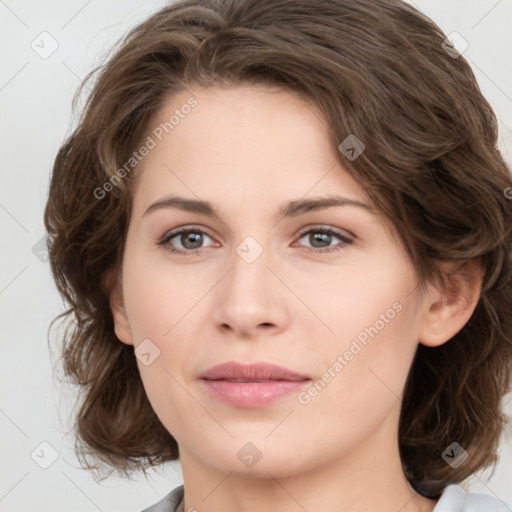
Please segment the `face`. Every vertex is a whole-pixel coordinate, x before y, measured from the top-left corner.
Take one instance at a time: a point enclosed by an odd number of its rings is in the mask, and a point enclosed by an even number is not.
[[[258,86],[198,89],[176,94],[159,114],[151,130],[168,121],[177,109],[183,116],[160,141],[153,130],[150,134],[155,143],[137,169],[141,177],[134,194],[122,268],[121,293],[113,309],[118,339],[135,346],[141,378],[157,416],[179,444],[181,457],[223,472],[286,476],[335,461],[387,429],[379,439],[392,443],[396,434],[401,393],[421,334],[426,306],[409,259],[390,227],[374,209],[367,194],[343,167],[343,155],[330,145],[326,122],[316,110],[291,93]],[[214,381],[201,379],[207,369],[225,362],[276,364],[300,375],[303,380],[290,381],[290,375],[273,376],[270,383]],[[348,202],[323,207],[317,200],[342,198]],[[246,456],[261,457],[251,468]],[[196,102],[194,108],[183,108],[192,96]]]

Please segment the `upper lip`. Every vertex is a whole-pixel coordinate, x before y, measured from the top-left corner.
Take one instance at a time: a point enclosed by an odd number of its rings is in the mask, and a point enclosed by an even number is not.
[[[228,362],[211,367],[200,375],[200,379],[213,380],[220,380],[239,379],[247,382],[270,380],[284,380],[293,381],[310,380],[309,376],[288,369],[274,364],[264,363],[241,364],[234,362]]]

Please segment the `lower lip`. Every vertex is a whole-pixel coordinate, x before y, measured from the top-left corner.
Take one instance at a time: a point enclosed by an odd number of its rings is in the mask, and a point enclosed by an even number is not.
[[[262,382],[232,382],[225,380],[210,380],[202,379],[202,381],[211,395],[218,400],[233,406],[247,408],[256,408],[266,406],[283,397],[292,393],[300,391],[304,386],[309,384],[312,380],[290,381],[281,380]]]

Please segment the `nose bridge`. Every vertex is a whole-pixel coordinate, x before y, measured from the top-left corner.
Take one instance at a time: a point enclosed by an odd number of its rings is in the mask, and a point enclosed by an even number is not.
[[[279,289],[279,282],[267,267],[272,267],[273,258],[270,249],[264,246],[265,241],[260,242],[253,236],[246,236],[234,249],[230,262],[230,270],[221,287],[215,314],[215,319],[218,324],[229,325],[237,332],[248,332],[262,324],[280,325],[283,321],[284,306]]]
[[[269,255],[268,246],[264,248],[263,244],[266,244],[266,239],[261,242],[257,240],[254,236],[248,235],[241,241],[235,249],[236,253],[241,260],[248,265],[251,265],[255,262],[260,259],[266,259]],[[261,239],[261,235],[259,238]],[[262,257],[265,254],[263,258]]]
[[[259,238],[261,242],[251,235],[247,235],[234,249],[234,253],[231,259],[232,267],[230,279],[232,287],[239,293],[244,294],[244,287],[245,288],[251,287],[245,291],[252,293],[259,291],[264,295],[266,285],[268,285],[268,276],[265,274],[270,274],[267,267],[270,263],[271,253],[268,247],[266,247],[266,240],[261,240],[261,235]]]

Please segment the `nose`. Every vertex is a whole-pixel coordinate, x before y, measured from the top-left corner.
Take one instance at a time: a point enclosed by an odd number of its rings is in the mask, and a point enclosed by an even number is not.
[[[217,327],[224,332],[231,331],[239,337],[252,339],[262,335],[276,334],[286,329],[289,321],[289,310],[290,292],[279,278],[276,261],[267,250],[257,244],[245,244],[241,243],[230,259],[231,268],[217,288],[214,318]]]

